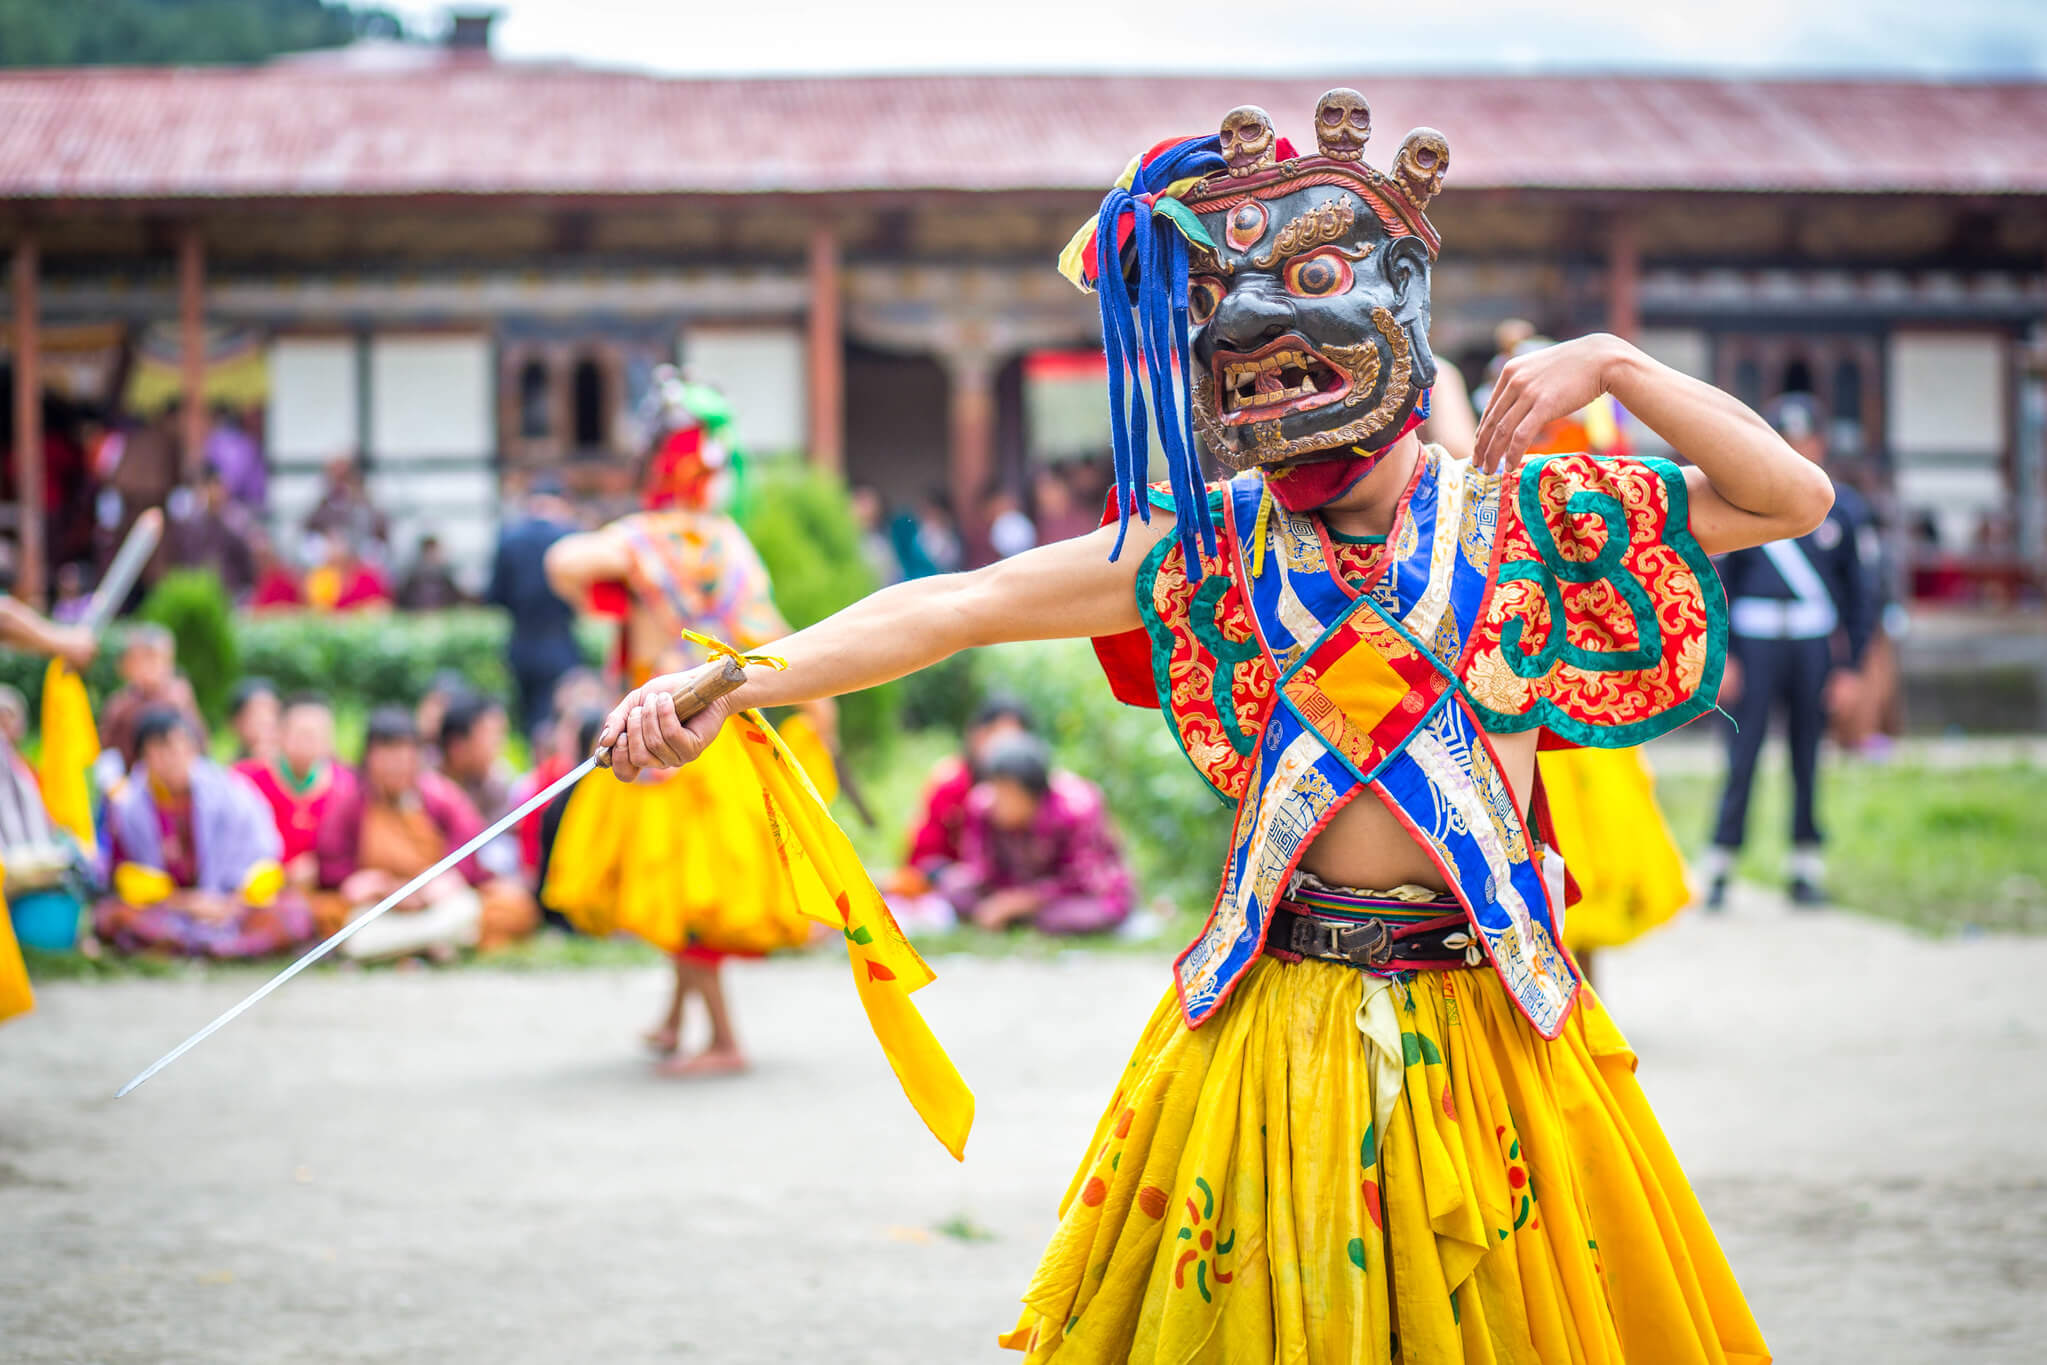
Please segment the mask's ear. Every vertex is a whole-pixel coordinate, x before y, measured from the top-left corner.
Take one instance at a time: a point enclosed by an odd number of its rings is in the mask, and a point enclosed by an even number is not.
[[[1389,241],[1382,262],[1382,269],[1396,292],[1396,308],[1404,314],[1417,306],[1425,315],[1429,307],[1430,266],[1426,247],[1418,237],[1400,236]]]
[[[1394,311],[1409,334],[1413,355],[1412,379],[1417,389],[1425,390],[1433,385],[1435,378],[1435,362],[1429,343],[1431,301],[1430,290],[1430,264],[1426,247],[1418,237],[1404,236],[1390,240],[1381,266],[1395,291]]]

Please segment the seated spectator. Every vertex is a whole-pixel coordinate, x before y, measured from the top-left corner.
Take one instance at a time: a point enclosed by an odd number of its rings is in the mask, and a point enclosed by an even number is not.
[[[418,737],[411,718],[401,710],[387,707],[371,717],[359,780],[332,800],[322,818],[316,842],[322,896],[314,902],[323,932],[330,933],[396,890],[483,830],[483,823],[459,787],[422,764]],[[421,890],[406,903],[346,941],[337,951],[358,961],[426,953],[442,957],[462,947],[494,948],[531,932],[539,917],[533,894],[518,882],[493,876],[472,856]]]
[[[235,738],[237,763],[267,764],[276,754],[281,705],[274,684],[266,677],[248,677],[237,683],[230,691],[228,721]]]
[[[252,610],[273,610],[299,607],[305,604],[299,578],[294,568],[278,557],[270,537],[259,529],[251,534],[250,542],[252,562],[255,570],[255,583],[245,606]]]
[[[25,739],[29,728],[29,718],[27,701],[20,691],[10,685],[0,684],[0,739],[4,739],[9,747],[18,750]]]
[[[987,533],[991,550],[996,558],[1008,558],[1034,548],[1039,542],[1037,529],[1030,517],[1022,508],[1015,494],[1005,486],[997,485],[983,498],[982,517],[988,529]]]
[[[880,586],[889,586],[904,579],[903,570],[887,530],[887,510],[881,494],[870,485],[857,485],[849,491],[849,504],[859,530],[862,555]]]
[[[52,620],[62,624],[78,624],[84,621],[93,602],[86,567],[82,562],[72,561],[59,566],[55,576],[55,598],[50,615]]]
[[[420,539],[414,564],[398,590],[396,603],[402,610],[415,611],[438,610],[465,604],[471,599],[457,584],[437,536],[429,534]]]
[[[602,677],[593,669],[579,666],[563,674],[551,691],[549,721],[554,722],[592,708],[608,710],[619,694],[606,685]]]
[[[326,470],[327,484],[319,501],[304,520],[304,531],[339,544],[353,559],[389,543],[389,520],[371,501],[365,488],[361,466],[352,456],[342,455],[329,461]]]
[[[905,871],[890,889],[913,894],[927,889],[931,879],[961,856],[961,839],[969,796],[979,778],[977,767],[981,754],[996,740],[1033,731],[1031,718],[1020,702],[999,696],[988,699],[975,714],[965,732],[961,754],[941,760],[929,776],[922,800],[922,811],[914,826]]]
[[[138,754],[137,726],[144,712],[168,707],[182,714],[203,749],[206,732],[190,684],[175,669],[175,638],[165,627],[147,623],[129,627],[118,667],[124,685],[109,698],[100,714],[100,734],[106,749],[118,755],[124,772],[134,767]]]
[[[461,789],[485,825],[495,823],[512,809],[511,791],[515,776],[504,755],[509,723],[504,706],[494,699],[469,691],[450,700],[443,711],[439,732],[440,752],[438,771]],[[519,861],[516,837],[506,834],[477,853],[486,870],[502,876],[516,876]]]
[[[427,766],[438,767],[440,762],[438,739],[445,710],[453,699],[472,694],[474,689],[463,674],[451,669],[441,669],[432,676],[427,689],[416,705],[414,713],[415,730],[421,740],[422,750]]]
[[[262,451],[240,414],[224,403],[215,403],[211,413],[211,422],[202,443],[201,456],[207,467],[205,473],[219,481],[227,495],[244,508],[259,511],[264,507],[266,498],[267,472]]]
[[[601,703],[565,712],[557,721],[538,765],[532,773],[520,779],[513,793],[514,805],[521,804],[565,775],[593,751],[608,711]],[[572,792],[565,792],[521,822],[519,829],[521,864],[531,885],[542,888],[542,911],[548,922],[576,933],[574,924],[561,911],[548,904],[544,891],[549,865],[560,823]]]
[[[236,765],[236,770],[249,779],[268,806],[280,838],[280,857],[289,886],[311,891],[318,886],[317,837],[321,821],[338,794],[353,790],[356,777],[333,758],[333,713],[323,697],[301,693],[283,705],[274,752],[266,758],[249,758]]]
[[[1077,502],[1069,476],[1059,469],[1043,468],[1037,472],[1032,485],[1036,525],[1043,542],[1050,543],[1092,533],[1099,521],[1099,517]]]
[[[981,760],[982,779],[968,799],[960,859],[939,876],[939,892],[959,916],[992,931],[1026,923],[1046,934],[1101,932],[1115,928],[1131,913],[1133,897],[1132,881],[1111,835],[1100,795],[1093,785],[1073,775],[1050,771],[1048,750],[1034,735],[1010,735],[989,745]]]
[[[252,524],[248,510],[231,501],[218,469],[208,468],[202,472],[196,495],[180,489],[169,503],[174,512],[166,533],[166,554],[172,567],[208,570],[216,576],[231,600],[240,600],[253,589],[257,573],[248,537]]]
[[[316,536],[309,545],[308,558],[315,566],[305,576],[303,591],[307,604],[318,610],[339,611],[383,609],[390,606],[392,599],[388,583],[375,565],[362,558],[352,543],[345,539],[323,539]]]
[[[196,736],[179,710],[160,706],[147,709],[134,724],[138,768],[108,802],[107,817],[114,865],[113,896],[100,903],[95,916],[98,935],[124,952],[151,950],[224,958],[254,957],[281,951],[308,940],[314,922],[302,896],[284,889],[277,834],[263,800],[242,776],[200,757]]]
[[[68,833],[56,827],[45,804],[38,777],[19,751],[28,731],[28,710],[25,698],[13,687],[0,684],[0,868],[4,868],[6,900],[17,906],[24,896],[43,894],[63,897],[75,926],[81,903],[66,887],[85,866],[85,855]]]

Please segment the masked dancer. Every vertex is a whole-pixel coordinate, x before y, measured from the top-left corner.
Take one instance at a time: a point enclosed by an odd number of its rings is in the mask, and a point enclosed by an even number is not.
[[[1315,143],[1298,151],[1257,108],[1230,111],[1217,135],[1162,143],[1137,158],[1065,254],[1067,272],[1101,293],[1119,488],[1107,526],[973,572],[901,583],[777,644],[787,669],[761,673],[685,723],[659,686],[630,694],[607,722],[626,778],[707,755],[728,715],[879,684],[975,644],[1092,635],[1118,697],[1163,709],[1198,774],[1234,814],[1234,835],[1209,923],[1185,952],[1088,1145],[1009,1344],[1036,1361],[1762,1362],[1768,1353],[1729,1267],[1634,1077],[1635,1055],[1558,943],[1570,880],[1548,837],[1534,751],[1544,731],[1585,746],[1635,745],[1711,708],[1724,658],[1726,613],[1708,554],[1810,530],[1831,504],[1828,482],[1746,407],[1609,336],[1583,337],[1505,365],[1468,462],[1417,438],[1437,365],[1428,347],[1430,278],[1440,239],[1425,213],[1450,163],[1441,133],[1410,131],[1384,174],[1362,161],[1371,112],[1357,91],[1334,89],[1312,110]],[[1523,455],[1543,428],[1607,392],[1692,462]],[[1161,489],[1142,483],[1154,433],[1172,477]],[[1203,487],[1195,437],[1235,477]]]

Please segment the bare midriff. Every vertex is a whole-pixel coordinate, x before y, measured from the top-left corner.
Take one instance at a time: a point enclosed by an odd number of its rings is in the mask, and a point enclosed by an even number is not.
[[[1449,884],[1421,846],[1370,791],[1361,791],[1333,818],[1304,854],[1299,866],[1329,885],[1380,890],[1409,883],[1446,891]],[[1492,748],[1513,791],[1518,809],[1525,811],[1532,788],[1538,730],[1490,737]]]

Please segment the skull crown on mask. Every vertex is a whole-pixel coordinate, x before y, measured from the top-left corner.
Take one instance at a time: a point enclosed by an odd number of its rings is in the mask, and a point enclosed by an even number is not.
[[[1447,141],[1433,129],[1417,129],[1404,140],[1388,176],[1361,162],[1372,114],[1361,93],[1341,88],[1324,94],[1314,111],[1318,156],[1277,161],[1274,125],[1261,109],[1233,109],[1221,123],[1221,151],[1227,167],[1184,196],[1218,249],[1196,253],[1190,285],[1193,414],[1198,433],[1217,458],[1233,468],[1271,468],[1382,450],[1401,434],[1436,373],[1428,343],[1430,270],[1436,238],[1422,211],[1440,188],[1448,163]]]

